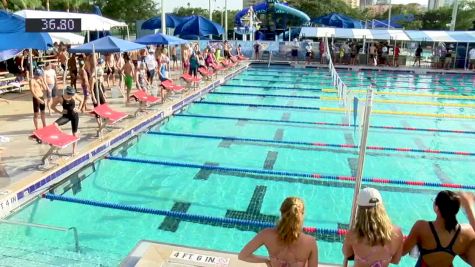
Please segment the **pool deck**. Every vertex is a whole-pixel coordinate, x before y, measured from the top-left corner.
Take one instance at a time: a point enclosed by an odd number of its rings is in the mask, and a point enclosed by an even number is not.
[[[120,267],[150,267],[154,266],[173,267],[185,267],[189,266],[200,267],[210,267],[214,266],[225,267],[263,267],[268,266],[265,264],[248,263],[238,260],[238,256],[236,253],[232,253],[214,250],[209,250],[183,246],[178,246],[171,244],[145,240],[141,240],[136,246],[122,262]],[[337,265],[318,264],[322,267],[332,267]]]
[[[80,139],[78,143],[77,156],[72,157],[72,145],[60,150],[60,155],[53,158],[48,169],[41,169],[41,157],[49,150],[49,145],[39,144],[28,138],[32,133],[34,129],[32,118],[31,94],[29,90],[25,90],[21,93],[9,93],[1,97],[9,100],[10,104],[0,103],[0,116],[1,126],[0,135],[8,137],[11,141],[0,144],[4,151],[0,153],[0,218],[7,216],[15,209],[24,203],[23,197],[28,195],[30,199],[48,187],[64,178],[78,169],[74,163],[87,157],[90,162],[94,158],[90,155],[100,155],[103,150],[108,150],[126,140],[124,133],[136,134],[164,118],[169,116],[191,102],[247,67],[248,63],[243,62],[233,70],[222,73],[212,80],[203,80],[198,88],[188,88],[185,93],[177,94],[166,99],[165,103],[151,106],[147,113],[143,113],[136,117],[132,116],[114,125],[106,127],[102,140],[96,137],[97,124],[94,116],[87,113],[81,113],[79,127]],[[139,104],[132,101],[130,105],[126,106],[122,97],[117,97],[118,93],[117,89],[113,88],[114,93],[107,91],[108,103],[114,110],[132,114],[137,110]],[[52,124],[60,115],[53,113],[49,115],[46,109],[46,125]],[[171,78],[177,82],[181,73],[175,71],[171,73]],[[69,123],[61,127],[68,135],[71,130]],[[151,93],[156,94],[158,86],[156,80]],[[68,165],[73,166],[64,172],[61,168]],[[90,102],[88,108],[92,108]],[[117,96],[113,99],[111,95]]]

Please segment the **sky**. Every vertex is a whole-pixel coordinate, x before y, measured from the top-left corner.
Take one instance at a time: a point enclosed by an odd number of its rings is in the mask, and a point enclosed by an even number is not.
[[[209,0],[164,0],[165,4],[165,8],[166,12],[172,12],[174,8],[183,6],[186,7],[189,2],[191,7],[199,7],[207,9],[209,4]],[[392,0],[392,4],[399,4],[418,3],[427,6],[428,0]],[[228,9],[233,10],[242,9],[242,0],[228,0]],[[224,0],[211,0],[212,8],[215,9],[218,7],[221,9],[224,9]],[[317,1],[326,1],[324,0],[314,0]],[[161,1],[157,0],[155,1]]]

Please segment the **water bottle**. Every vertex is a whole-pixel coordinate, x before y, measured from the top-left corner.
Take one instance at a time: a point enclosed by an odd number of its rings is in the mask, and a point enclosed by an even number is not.
[[[417,259],[418,257],[419,259],[420,254],[419,250],[417,245],[413,247],[409,254],[412,257]]]

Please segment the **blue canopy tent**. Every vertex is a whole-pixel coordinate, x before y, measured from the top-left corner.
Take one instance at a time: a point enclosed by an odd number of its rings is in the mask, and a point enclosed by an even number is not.
[[[320,24],[332,27],[343,28],[363,28],[363,23],[359,20],[337,13],[330,13],[330,14],[312,19],[311,22],[316,24]]]
[[[7,12],[3,10],[0,10],[0,51],[4,50],[13,49],[30,49],[47,50],[52,44],[52,39],[48,33],[33,33],[25,32],[25,20],[23,17]]]
[[[70,52],[77,53],[95,53],[93,52],[102,53],[108,53],[123,52],[137,50],[145,48],[144,45],[124,40],[111,36],[107,36],[102,38],[101,38],[83,45],[75,47],[70,49]]]
[[[174,28],[183,22],[190,18],[191,17],[184,17],[178,16],[174,14],[167,13],[166,16],[166,27],[170,28]],[[147,20],[142,24],[141,29],[146,29],[150,30],[159,29],[161,28],[161,17],[154,17]]]
[[[189,38],[195,36],[199,38],[204,36],[211,35],[220,35],[224,34],[224,28],[220,25],[201,16],[193,15],[187,20],[178,25],[175,29],[174,35],[177,35],[184,38],[185,37]]]
[[[147,35],[135,40],[134,42],[137,43],[145,45],[158,45],[162,44],[167,45],[177,45],[189,43],[186,40],[173,36],[166,35],[161,33],[156,33],[158,34],[153,34]]]
[[[414,15],[410,14],[404,15],[406,14],[398,14],[400,15],[393,16],[391,19],[390,28],[403,28],[402,24],[401,23],[414,21]],[[380,20],[382,21],[377,20],[373,20],[371,21],[371,25],[368,25],[372,28],[387,28],[389,23],[390,22],[386,19],[387,20]]]
[[[91,31],[89,32],[88,32],[85,37],[84,42],[85,43],[98,39],[102,38],[106,36],[110,36],[111,35],[110,31]],[[102,13],[100,8],[96,5],[94,5],[93,8],[93,14],[95,14],[99,16],[102,16]],[[87,34],[89,34],[89,39],[88,41],[88,36]]]

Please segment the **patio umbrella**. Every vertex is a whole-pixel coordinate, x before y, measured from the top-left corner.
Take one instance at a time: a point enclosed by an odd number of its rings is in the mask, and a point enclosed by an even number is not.
[[[332,27],[343,28],[363,28],[363,25],[361,21],[338,13],[330,13],[330,14],[312,19],[311,22],[317,24],[321,24]]]
[[[110,36],[105,37],[101,38],[83,45],[75,47],[70,49],[70,52],[77,53],[93,53],[93,50],[98,53],[108,53],[123,52],[137,50],[145,48],[145,45],[139,44]]]
[[[178,16],[174,14],[167,13],[166,16],[166,27],[170,28],[174,28],[184,21],[185,21],[191,17],[184,17]],[[158,17],[154,17],[147,20],[142,24],[141,29],[146,29],[150,30],[159,29],[161,28],[161,17],[156,16]]]
[[[4,50],[15,49],[30,49],[47,50],[52,44],[52,40],[49,34],[47,33],[25,32],[25,20],[23,17],[7,12],[3,10],[0,10],[0,51]]]
[[[156,33],[158,34],[153,34],[147,35],[135,40],[134,42],[137,43],[145,45],[162,45],[160,44],[169,45],[176,45],[185,44],[189,42],[187,41],[182,39],[174,36],[171,36],[160,33]]]
[[[196,36],[200,37],[210,35],[219,35],[224,34],[224,30],[222,26],[201,16],[193,15],[187,20],[178,25],[175,29],[174,35],[185,36]]]

